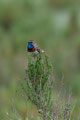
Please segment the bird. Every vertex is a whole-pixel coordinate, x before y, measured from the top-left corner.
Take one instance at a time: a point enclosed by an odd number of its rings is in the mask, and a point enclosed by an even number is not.
[[[34,41],[35,40],[29,40],[27,46],[27,52],[31,54],[31,56],[35,58],[37,56],[41,53],[44,53],[44,50],[41,50],[38,46]]]

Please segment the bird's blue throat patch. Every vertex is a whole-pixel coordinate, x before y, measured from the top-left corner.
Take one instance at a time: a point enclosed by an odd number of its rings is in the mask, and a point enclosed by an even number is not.
[[[28,43],[28,47],[27,45],[28,50],[32,50],[34,47],[32,43]]]

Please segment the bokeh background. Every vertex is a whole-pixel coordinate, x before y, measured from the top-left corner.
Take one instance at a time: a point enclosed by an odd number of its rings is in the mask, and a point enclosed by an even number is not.
[[[74,109],[72,114],[72,120],[79,120],[80,118],[80,1],[78,0],[0,0],[0,120],[16,120],[20,119],[27,114],[26,113],[26,112],[31,115],[37,116],[36,107],[29,103],[26,104],[26,102],[25,98],[21,95],[20,86],[20,81],[24,80],[25,76],[25,70],[27,66],[27,50],[26,52],[27,41],[33,39],[38,44],[40,48],[44,49],[48,54],[53,64],[55,80],[54,90],[54,94],[59,92],[61,89],[65,89],[67,93],[63,94],[69,94],[69,88],[72,94],[72,101],[74,101]],[[63,83],[65,85],[60,85]]]

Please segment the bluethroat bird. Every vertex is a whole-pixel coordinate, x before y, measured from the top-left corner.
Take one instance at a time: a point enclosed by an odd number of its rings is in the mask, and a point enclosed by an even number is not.
[[[39,53],[41,53],[39,52],[44,53],[44,50],[41,50],[33,40],[29,40],[28,42],[27,49],[28,53],[30,53],[32,57],[36,58],[34,57],[38,56]]]

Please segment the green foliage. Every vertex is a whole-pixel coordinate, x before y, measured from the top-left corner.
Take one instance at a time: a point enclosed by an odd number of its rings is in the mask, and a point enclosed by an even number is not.
[[[13,87],[15,89],[13,90],[19,89],[19,85],[20,81],[23,81],[25,75],[24,70],[24,69],[26,65],[26,49],[27,41],[30,39],[34,39],[41,48],[46,49],[49,54],[50,55],[55,66],[55,77],[56,75],[53,94],[54,99],[56,98],[60,90],[61,92],[61,96],[66,96],[65,95],[61,89],[65,89],[72,88],[73,98],[72,96],[73,102],[76,98],[75,110],[74,110],[72,115],[71,120],[79,120],[80,118],[79,116],[80,112],[80,78],[80,1],[78,0],[58,0],[25,0],[0,0],[0,120],[9,120],[8,116],[6,115],[7,111],[11,117],[10,119],[15,119],[15,114],[13,110],[17,106],[19,107],[17,111],[19,113],[21,113],[20,110],[23,109],[22,107],[25,101],[23,97],[21,95],[21,90],[18,90],[17,97],[13,95],[11,90],[14,80],[17,85]],[[29,109],[29,113],[27,114],[31,115],[31,109],[33,113],[37,109],[35,108],[32,109],[26,108]],[[16,120],[21,119],[21,114],[18,115],[20,116],[16,115]],[[61,84],[62,78],[65,85],[61,87]],[[17,105],[13,105],[12,99],[14,100],[15,97],[17,100],[13,102]],[[56,109],[57,109],[61,108],[60,107],[57,103],[57,105]],[[60,97],[58,103],[63,100]],[[32,105],[30,102],[29,106],[32,107]],[[61,111],[63,114],[63,110],[58,110]],[[26,89],[26,84],[24,84],[24,85]],[[53,104],[56,104],[55,100]],[[33,115],[37,117],[37,114]],[[25,93],[27,93],[26,90],[25,88]],[[26,112],[25,107],[24,110]],[[38,110],[41,111],[41,109]],[[67,93],[68,95],[68,90]],[[20,93],[20,98],[19,96]]]
[[[70,95],[68,99],[68,100],[65,105],[65,102],[61,103],[59,103],[60,101],[58,97],[57,100],[59,102],[56,102],[52,97],[52,90],[54,82],[53,76],[53,72],[52,65],[49,60],[49,58],[46,53],[42,54],[40,53],[37,57],[33,59],[30,54],[29,56],[28,54],[28,64],[26,72],[26,77],[25,81],[23,81],[21,85],[22,85],[23,91],[27,97],[27,101],[29,101],[37,107],[38,112],[41,116],[42,119],[40,120],[70,120],[71,118],[72,107],[70,103]],[[34,118],[34,117],[30,119],[32,120],[36,118]],[[57,108],[56,106],[57,104]]]
[[[23,85],[22,83],[25,92],[28,98],[31,102],[37,106],[38,110],[38,112],[42,115],[44,119],[50,120],[52,118],[50,118],[53,112],[52,108],[51,110],[53,102],[53,101],[51,97],[52,90],[53,86],[52,69],[52,66],[46,53],[45,52],[44,56],[41,54],[40,53],[38,57],[34,59],[29,55],[28,56],[28,67],[26,71],[26,79],[25,83],[23,81]],[[26,84],[25,88],[24,85],[25,84]]]

